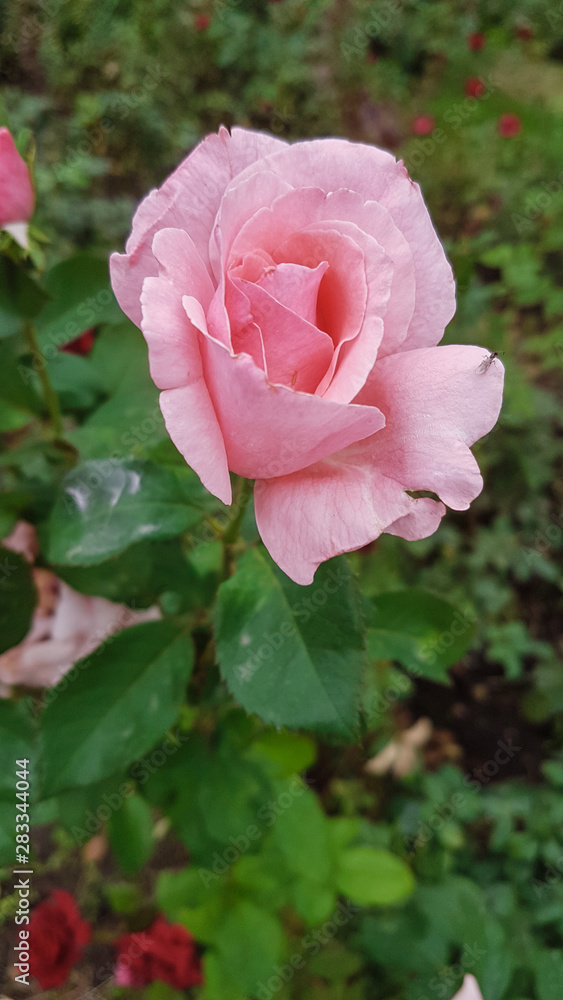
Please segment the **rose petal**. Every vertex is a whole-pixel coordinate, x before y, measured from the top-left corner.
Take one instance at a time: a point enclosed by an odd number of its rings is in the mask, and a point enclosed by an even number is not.
[[[202,354],[206,381],[223,432],[230,470],[240,475],[253,479],[263,476],[285,475],[321,459],[373,433],[383,425],[383,418],[376,406],[341,405],[317,396],[299,393],[284,386],[273,386],[249,356],[242,354],[233,357],[225,347],[208,335],[203,314],[196,315],[196,303],[186,297],[183,301],[190,319],[204,334]]]
[[[402,483],[405,489],[434,491],[450,508],[465,510],[482,489],[482,478],[469,446],[491,430],[497,420],[502,400],[504,368],[497,360],[485,373],[477,371],[484,352],[479,347],[450,345],[399,353],[378,361],[368,383],[355,401],[377,405],[386,416],[386,427],[365,445],[365,461],[372,463],[383,473]]]
[[[240,279],[233,279],[233,284],[243,291],[249,302],[251,313],[260,331],[264,347],[265,371],[269,382],[284,385],[300,392],[314,393],[330,365],[334,352],[333,342],[328,335],[276,300],[263,288],[256,284]]]
[[[244,353],[249,354],[259,369],[266,371],[266,362],[264,352],[264,346],[260,329],[252,313],[249,300],[239,282],[233,281],[228,274],[225,286],[225,306],[229,319],[230,329],[230,340],[234,354]],[[215,335],[215,330],[212,324],[214,316],[213,312],[209,318],[209,328]],[[224,343],[224,339],[215,337]]]
[[[141,296],[142,312],[141,322],[143,333],[148,345],[150,373],[153,380],[160,389],[169,389],[181,387],[201,377],[202,372],[200,351],[198,341],[198,333],[189,322],[182,304],[181,292],[165,277],[150,277],[145,279]]]
[[[27,165],[17,150],[13,137],[7,128],[3,127],[0,130],[0,229],[12,227],[10,230],[14,236],[23,236],[23,230],[14,229],[12,224],[27,223],[33,211],[34,205],[34,194],[29,171]],[[24,226],[26,235],[28,228]]]
[[[469,446],[491,429],[498,417],[502,395],[503,369],[497,362],[484,373],[476,372],[483,355],[480,347],[446,346],[397,354],[377,362],[374,375],[357,399],[378,405],[387,417],[384,429],[323,462],[289,476],[255,483],[255,512],[260,535],[277,564],[297,583],[310,583],[318,564],[335,555],[361,547],[384,531],[413,540],[433,534],[445,510],[443,502],[455,509],[465,509],[482,489],[482,479]],[[427,498],[413,499],[405,491],[434,491],[443,503]]]
[[[259,211],[245,224],[233,242],[231,252],[232,258],[242,257],[257,248],[280,264],[290,262],[313,267],[324,258],[330,265],[319,290],[317,325],[331,334],[337,348],[329,371],[317,392],[341,402],[349,402],[363,385],[375,361],[384,330],[383,318],[387,311],[393,276],[393,261],[374,237],[354,222],[335,217],[334,209],[346,208],[360,222],[362,201],[348,192],[341,192],[340,202],[315,187],[292,191],[277,198],[270,208]],[[414,275],[411,256],[404,251],[404,243],[386,211],[375,206],[375,210],[366,210],[366,223],[373,228],[378,221],[396,256],[407,262],[400,270],[409,272],[405,287],[405,307],[391,316],[390,331],[401,322],[400,336],[405,337],[414,301]],[[356,342],[343,346],[347,341],[353,342],[361,330],[361,337]]]
[[[165,391],[161,393],[159,402],[168,432],[187,462],[196,472],[207,489],[226,503],[231,502],[231,487],[223,438],[203,375],[198,328],[190,322],[176,287],[165,277],[148,277],[143,284],[142,297],[142,330],[148,344],[151,375],[156,384]],[[194,299],[198,319],[203,316],[201,305]]]
[[[203,308],[207,310],[215,291],[209,272],[193,241],[187,232],[179,229],[165,228],[156,232],[152,245],[152,252],[159,266],[159,274],[169,280],[182,295],[186,294],[197,298],[201,303]]]
[[[216,280],[219,283],[230,258],[233,241],[244,225],[260,210],[271,205],[280,196],[292,190],[291,186],[278,176],[265,170],[254,176],[247,183],[238,184],[236,178],[225,190],[217,215],[209,243],[209,257]]]
[[[361,196],[351,191],[343,189],[330,194],[319,208],[319,218],[353,223],[377,241],[393,264],[392,282],[384,318],[384,334],[378,353],[378,358],[394,352],[405,340],[415,304],[416,281],[412,252],[404,236],[396,226],[387,210],[377,202],[364,200]]]
[[[388,153],[378,148],[339,139],[319,139],[294,144],[263,158],[259,168],[252,164],[242,172],[236,183],[242,184],[260,169],[276,173],[286,182],[297,188],[307,179],[307,184],[329,193],[345,187],[361,195],[364,200],[377,202],[387,209],[397,227],[404,235],[412,251],[416,277],[416,303],[404,348],[435,345],[440,339],[444,329],[455,311],[455,288],[451,269],[432,224],[418,185],[412,182],[402,162],[398,162]]]
[[[347,326],[346,321],[340,335],[332,365],[319,391],[327,398],[342,402],[350,402],[365,383],[375,363],[384,330],[384,318],[387,311],[393,275],[393,263],[378,242],[354,224],[342,221],[327,220],[326,222],[316,222],[311,232],[317,234],[324,230],[328,233],[338,232],[342,239],[348,239],[362,252],[367,293],[364,312],[359,328],[352,334],[353,322]],[[328,302],[329,295],[321,296],[324,289],[335,291],[334,273],[341,265],[339,260],[332,259],[331,268],[319,295],[319,304],[325,315],[330,311],[334,317],[337,313],[340,296],[337,291],[336,301]],[[346,277],[351,291],[355,295],[357,286],[349,272],[345,271],[339,275],[341,287],[346,287]],[[285,251],[286,243],[280,252]]]
[[[411,537],[422,538],[433,533],[445,511],[444,505],[425,498],[416,500],[410,497],[399,483],[381,474],[378,469],[363,462],[360,454],[357,464],[345,453],[288,476],[256,481],[254,493],[256,522],[262,539],[273,559],[292,580],[303,585],[311,583],[317,568],[322,562],[339,554],[359,548],[374,540],[400,517],[413,517]]]
[[[315,327],[317,322],[317,306],[320,283],[329,266],[327,261],[322,261],[315,267],[307,267],[292,263],[281,263],[264,273],[257,282],[270,296]]]
[[[127,243],[125,255],[113,254],[109,260],[112,285],[121,308],[139,326],[141,321],[140,295],[144,277],[157,275],[157,265],[151,250],[154,235],[158,229],[171,228],[183,229],[189,233],[204,262],[208,262],[209,238],[222,197],[229,182],[250,164],[277,149],[284,148],[285,142],[266,134],[237,128],[230,134],[222,127],[217,135],[210,135],[192,151],[160,188],[152,191],[140,205],[134,218],[132,232]]]
[[[461,989],[453,998],[453,1000],[483,1000],[483,998],[477,982],[474,976],[470,974],[465,974],[464,981]]]
[[[199,380],[187,386],[166,390],[161,393],[159,402],[166,426],[172,440],[187,462],[194,470],[207,490],[228,506],[232,501],[232,493],[224,441],[208,391],[203,381]]]

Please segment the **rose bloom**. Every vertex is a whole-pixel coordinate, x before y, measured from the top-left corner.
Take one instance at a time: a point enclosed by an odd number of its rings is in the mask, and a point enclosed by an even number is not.
[[[201,967],[194,940],[189,931],[182,925],[169,923],[160,915],[147,930],[139,933],[125,934],[116,941],[117,959],[114,976],[116,985],[140,988],[157,980],[165,982],[179,990],[202,984]]]
[[[335,138],[290,144],[266,134],[224,127],[199,145],[158,190],[152,191],[137,210],[125,254],[111,256],[112,284],[123,311],[141,327],[148,344],[151,375],[161,391],[160,404],[171,438],[208,490],[227,504],[232,503],[229,470],[254,481],[255,521],[272,558],[296,583],[309,584],[319,564],[332,556],[362,547],[385,532],[416,540],[434,533],[446,508],[465,510],[482,489],[482,480],[469,446],[494,426],[501,406],[503,368],[499,362],[478,373],[485,349],[471,346],[437,346],[456,307],[453,276],[419,190],[402,163],[384,150]],[[411,496],[412,491],[431,491],[437,498]]]
[[[207,30],[210,26],[212,22],[211,16],[204,14],[197,14],[195,18],[195,25],[196,31],[201,32]]]
[[[483,1000],[483,998],[476,980],[474,976],[469,974],[464,977],[464,981],[461,989],[451,1000]]]
[[[471,51],[477,52],[483,49],[486,43],[486,36],[481,32],[476,32],[468,35],[467,40],[468,46]]]
[[[34,194],[28,167],[17,150],[11,134],[7,128],[1,126],[0,131],[0,229],[8,230],[21,246],[27,247],[27,223],[33,211],[34,203]]]
[[[434,130],[436,123],[435,118],[431,115],[425,114],[415,118],[412,123],[412,134],[419,136],[424,136],[429,134]]]
[[[497,125],[499,134],[504,138],[512,138],[519,134],[522,130],[522,122],[519,116],[513,113],[501,114]]]
[[[23,641],[0,655],[0,697],[9,697],[11,684],[33,687],[52,687],[71,669],[75,662],[92,652],[112,635],[124,628],[161,617],[156,607],[138,612],[103,598],[87,596],[79,593],[57,578],[51,571],[41,568],[33,568],[33,575],[38,597],[30,631]],[[35,528],[22,520],[2,543],[6,548],[23,555],[32,564],[39,552]]]
[[[79,356],[87,356],[93,348],[95,340],[95,328],[89,328],[76,338],[62,346],[61,351]]]
[[[37,979],[42,990],[48,990],[61,985],[65,982],[71,969],[81,957],[84,946],[89,943],[91,936],[91,925],[82,919],[73,896],[65,890],[54,890],[48,899],[36,906],[31,916],[29,927],[29,961],[31,975]]]
[[[483,95],[486,89],[485,83],[480,78],[474,77],[470,77],[465,81],[464,92],[467,97],[479,98]]]

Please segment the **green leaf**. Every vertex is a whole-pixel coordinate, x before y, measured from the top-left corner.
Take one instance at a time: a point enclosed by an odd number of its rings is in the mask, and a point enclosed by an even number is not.
[[[182,703],[186,683],[193,665],[193,650],[190,640],[169,622],[151,622],[129,628],[110,638],[88,657],[77,664],[75,677],[62,678],[42,716],[41,730],[44,796],[52,795],[64,789],[99,781],[126,766],[149,749],[175,719]]]
[[[200,513],[189,507],[173,472],[146,461],[132,459],[112,460],[92,460],[74,468],[64,479],[48,525],[48,557],[51,562],[75,566],[84,566],[99,563],[121,552],[136,541],[171,538],[183,532],[200,519]]]
[[[29,779],[31,798],[37,793],[35,767],[35,748],[34,727],[30,711],[30,704],[24,701],[14,702],[2,699],[0,703],[0,744],[2,748],[2,755],[5,765],[0,771],[0,799],[9,801],[14,811],[16,787],[16,761],[25,759],[29,761],[28,768],[30,772]]]
[[[117,556],[96,565],[83,567],[57,565],[57,574],[74,589],[84,594],[103,597],[108,600],[129,605],[134,608],[147,608],[153,604],[165,593],[175,596],[178,611],[201,606],[199,579],[183,554],[176,539],[166,541],[138,542]]]
[[[301,876],[291,885],[291,898],[292,904],[296,911],[309,926],[314,926],[328,919],[334,911],[336,903],[336,890],[311,878]]]
[[[0,653],[20,643],[25,637],[30,629],[37,598],[31,568],[23,556],[0,546]]]
[[[158,404],[158,391],[154,385],[139,385],[133,392],[127,388],[99,406],[95,411],[81,426],[70,432],[68,438],[85,458],[102,458],[110,454],[115,457],[146,457],[151,449],[167,438],[167,433]]]
[[[115,913],[128,915],[136,913],[143,906],[143,894],[141,888],[136,884],[129,882],[120,882],[105,885],[104,890],[104,894],[108,901],[111,908]]]
[[[184,1000],[185,996],[185,991],[180,991],[161,980],[154,980],[143,992],[143,1000]]]
[[[19,331],[22,325],[22,319],[30,319],[37,315],[46,299],[45,293],[32,279],[24,269],[5,256],[0,256],[0,338],[6,337]]]
[[[59,396],[61,405],[65,409],[69,409],[81,411],[89,410],[104,392],[103,386],[97,377],[95,370],[88,359],[68,353],[60,352],[47,363],[47,371],[52,387]]]
[[[563,953],[559,950],[542,950],[538,955],[535,964],[535,975],[538,1000],[561,1000],[561,988],[563,981]]]
[[[386,851],[369,847],[353,847],[345,850],[340,856],[337,873],[337,885],[340,891],[354,902],[363,905],[378,905],[385,906],[400,903],[412,893],[415,883],[411,870],[400,858]]]
[[[361,921],[358,942],[369,957],[378,964],[419,974],[434,975],[437,967],[445,965],[449,952],[448,941],[432,923],[424,917],[409,903],[404,908],[380,911],[376,914],[366,915]],[[416,992],[416,1000],[423,994]],[[408,940],[408,949],[404,946]]]
[[[242,900],[232,905],[216,936],[218,959],[225,979],[236,989],[246,991],[252,995],[257,991],[260,982],[267,979],[274,974],[274,966],[281,956],[284,938],[280,923],[272,914],[248,901]]]
[[[38,315],[36,323],[41,349],[45,351],[47,357],[51,356],[49,352],[73,340],[86,330],[103,322],[119,321],[121,314],[110,284],[107,261],[100,259],[88,254],[79,254],[56,265],[45,274],[44,286],[51,299]]]
[[[361,956],[348,951],[337,941],[333,941],[317,955],[312,957],[308,963],[308,972],[315,976],[319,976],[332,981],[345,980],[355,975],[361,970],[363,963]]]
[[[549,657],[552,649],[549,643],[536,640],[531,637],[525,624],[519,620],[497,625],[490,625],[487,630],[487,658],[491,661],[500,663],[504,666],[507,678],[512,681],[518,679],[523,675],[526,657],[534,656],[545,659]]]
[[[331,862],[326,818],[314,794],[297,778],[276,783],[277,799],[277,816],[273,829],[273,837],[286,862],[288,869],[301,876],[314,879],[320,882],[328,881],[331,868]]]
[[[474,633],[474,617],[468,613],[464,615],[452,605],[428,592],[414,588],[409,590],[381,594],[371,600],[372,611],[367,607],[369,622],[367,637],[368,654],[375,659],[397,660],[411,672],[432,681],[445,684],[451,682],[446,669],[461,658],[470,646]]]
[[[140,330],[122,314],[120,322],[102,326],[98,332],[89,358],[110,395],[120,394],[125,391],[143,389],[153,385],[149,372],[147,344]]]
[[[357,728],[359,695],[364,659],[363,638],[359,608],[353,578],[344,559],[333,560],[319,568],[314,584],[303,588],[290,581],[261,551],[253,550],[243,556],[233,577],[220,587],[216,619],[217,652],[222,674],[236,699],[248,712],[256,712],[263,720],[276,726],[303,727],[343,740],[354,740]]]
[[[316,758],[316,747],[314,741],[304,735],[283,731],[270,730],[262,733],[253,741],[251,751],[252,758],[261,761],[268,761],[272,766],[275,776],[282,778],[304,771],[312,765]]]
[[[111,846],[114,854],[121,867],[126,874],[132,874],[140,870],[150,858],[153,848],[153,826],[151,809],[142,797],[137,794],[129,798],[125,798],[120,808],[113,812],[108,823],[108,833]]]
[[[41,414],[44,408],[42,401],[34,389],[35,374],[33,368],[24,363],[23,353],[25,346],[19,336],[8,337],[0,342],[0,398],[12,406],[25,412],[35,415]]]

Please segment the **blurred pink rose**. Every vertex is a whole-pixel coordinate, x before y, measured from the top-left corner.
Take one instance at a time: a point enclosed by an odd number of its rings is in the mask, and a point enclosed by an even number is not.
[[[99,597],[89,597],[76,592],[48,570],[36,568],[32,571],[39,598],[30,631],[21,643],[0,655],[0,696],[8,696],[10,685],[21,685],[33,687],[52,687],[71,669],[75,662],[90,653],[116,632],[135,624],[160,618],[157,607],[138,612]],[[34,528],[25,522],[19,522],[9,537],[2,542],[5,547],[24,556],[31,564],[37,556],[38,546]]]
[[[465,976],[463,985],[461,989],[451,1000],[484,1000],[478,986],[476,979],[471,975],[469,974]]]
[[[498,120],[497,126],[499,134],[504,138],[512,138],[519,134],[522,130],[522,122],[519,116],[513,113],[505,113],[500,116]]]
[[[413,134],[419,136],[425,136],[431,133],[434,129],[436,125],[435,119],[432,115],[426,114],[418,116],[413,120],[411,128]]]
[[[1,126],[0,131],[0,229],[8,230],[21,245],[27,246],[27,222],[33,212],[34,202],[34,194],[28,167],[18,152],[11,134],[7,128]]]
[[[365,545],[386,531],[412,540],[434,533],[446,508],[465,509],[482,489],[482,479],[469,447],[495,424],[501,404],[503,369],[498,362],[477,374],[484,349],[468,346],[436,346],[455,310],[454,279],[419,190],[402,163],[380,149],[332,138],[288,144],[267,134],[223,128],[203,141],[160,188],[149,194],[136,213],[125,254],[111,256],[112,284],[122,308],[142,329],[148,343],[151,375],[161,390],[160,404],[171,438],[207,488],[227,504],[231,502],[229,470],[255,481],[255,512],[260,535],[275,561],[297,583],[308,584],[320,562]],[[433,491],[444,502],[410,496],[407,491]]]

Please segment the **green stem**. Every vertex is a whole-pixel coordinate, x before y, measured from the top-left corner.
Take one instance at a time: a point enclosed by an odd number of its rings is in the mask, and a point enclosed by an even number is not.
[[[234,548],[235,544],[238,539],[243,518],[252,492],[253,484],[251,480],[241,478],[237,494],[233,506],[235,513],[233,519],[224,531],[222,535],[223,551],[223,578],[226,579],[234,573]]]
[[[242,522],[253,488],[253,481],[242,478],[240,484],[234,504],[236,512],[233,519],[223,533],[222,540],[225,545],[229,545],[235,542],[238,538]]]
[[[46,367],[46,362],[40,348],[34,324],[28,321],[25,325],[25,335],[28,346],[35,363],[34,367],[38,374],[41,382],[45,404],[50,418],[55,438],[60,438],[63,434],[63,427],[62,416],[57,395],[51,384]]]

